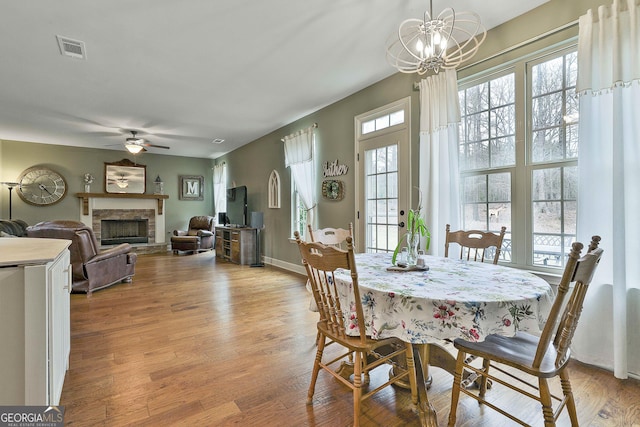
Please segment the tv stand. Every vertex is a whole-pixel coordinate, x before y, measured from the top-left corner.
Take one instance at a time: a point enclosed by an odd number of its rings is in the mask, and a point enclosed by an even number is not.
[[[215,231],[216,235],[216,256],[226,260],[237,264],[246,265],[254,264],[256,261],[255,257],[256,249],[256,228],[225,226],[223,227],[216,227]]]

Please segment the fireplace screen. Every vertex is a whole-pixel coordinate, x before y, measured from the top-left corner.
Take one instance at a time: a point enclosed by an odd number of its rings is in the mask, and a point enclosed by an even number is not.
[[[119,219],[115,220],[101,220],[101,245],[113,245],[123,243],[149,243],[148,230],[148,219]]]

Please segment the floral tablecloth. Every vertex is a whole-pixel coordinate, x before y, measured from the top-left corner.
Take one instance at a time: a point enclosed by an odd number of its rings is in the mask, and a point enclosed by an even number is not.
[[[412,343],[427,343],[439,339],[451,339],[459,337],[469,340],[482,341],[487,334],[513,335],[517,330],[539,332],[543,327],[554,298],[554,292],[546,281],[526,271],[497,265],[428,256],[426,262],[429,269],[425,271],[399,272],[386,271],[391,264],[391,255],[384,253],[356,254],[358,277],[367,333],[374,338],[396,337]],[[335,276],[339,291],[352,295],[348,290],[352,285],[351,277],[345,270],[337,270]],[[359,335],[356,324],[352,322],[351,334]],[[352,298],[348,306],[354,307]],[[346,316],[356,315],[354,311]]]

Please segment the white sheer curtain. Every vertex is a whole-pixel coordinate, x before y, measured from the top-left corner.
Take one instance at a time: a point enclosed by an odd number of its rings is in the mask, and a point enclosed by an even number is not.
[[[431,243],[429,254],[444,255],[445,224],[449,223],[455,231],[459,226],[459,192],[458,147],[459,142],[458,129],[460,114],[456,70],[447,70],[422,80],[420,84],[420,146],[419,177],[420,189],[423,195],[425,221],[431,233]]]
[[[313,155],[313,130],[316,126],[312,126],[287,136],[283,138],[285,155],[285,166],[290,168],[293,180],[302,202],[307,210],[307,220],[308,224],[313,224],[313,210],[317,204],[316,185],[316,176]]]
[[[217,213],[222,212],[226,212],[226,163],[223,162],[214,166],[213,175],[214,201],[214,207],[216,215],[216,222],[217,220]]]
[[[615,0],[611,6],[600,6],[596,12],[589,10],[579,21],[578,68],[579,118],[579,183],[577,227],[579,241],[588,242],[592,234],[601,234],[604,256],[586,298],[584,311],[573,344],[573,355],[580,360],[613,369],[616,377],[627,378],[629,373],[640,375],[640,340],[638,332],[638,306],[640,300],[640,192],[638,183],[640,166],[640,26],[638,0]]]

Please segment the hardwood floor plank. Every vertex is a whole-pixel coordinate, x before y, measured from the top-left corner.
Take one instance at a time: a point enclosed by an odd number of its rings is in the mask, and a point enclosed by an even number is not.
[[[186,256],[167,254],[139,256],[132,284],[119,284],[96,292],[89,298],[82,294],[73,294],[71,300],[72,334],[70,368],[66,376],[61,402],[66,407],[65,424],[80,426],[277,426],[349,426],[352,422],[351,392],[332,378],[320,372],[312,405],[305,404],[315,350],[317,313],[309,312],[309,295],[305,288],[305,277],[272,267],[254,268],[222,262],[209,252]],[[640,415],[640,382],[633,380],[616,380],[610,372],[573,362],[569,365],[581,425],[638,427]],[[407,390],[388,388],[363,403],[362,426],[418,426],[419,422]],[[458,413],[459,426],[490,427],[511,425],[508,420],[462,396]],[[428,392],[441,426],[447,425],[452,377],[442,370],[432,368],[433,384]],[[515,410],[523,411],[540,425],[537,405],[513,397],[498,386],[489,391]],[[565,414],[558,425],[570,425]],[[373,372],[382,378],[387,373]]]

